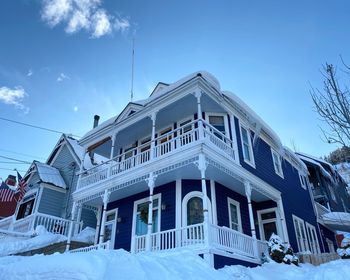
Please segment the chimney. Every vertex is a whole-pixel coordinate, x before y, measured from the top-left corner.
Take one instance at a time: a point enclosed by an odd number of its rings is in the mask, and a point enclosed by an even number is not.
[[[97,127],[99,122],[100,116],[99,115],[95,115],[94,118],[93,128]]]
[[[6,184],[12,186],[16,186],[16,176],[10,175],[9,175],[5,182]]]

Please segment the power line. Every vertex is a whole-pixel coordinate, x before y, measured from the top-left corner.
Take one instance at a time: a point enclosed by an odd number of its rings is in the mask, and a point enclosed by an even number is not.
[[[18,159],[9,157],[3,156],[0,155],[0,158],[2,158],[10,160],[16,161],[20,163],[32,164],[30,163],[32,162],[25,161]]]
[[[46,159],[45,157],[41,157],[28,154],[26,154],[22,153],[9,150],[4,149],[0,149],[0,151],[7,152],[7,153],[11,153],[27,157],[31,158],[35,158],[47,160]]]
[[[20,162],[14,162],[4,161],[0,161],[1,164],[28,164],[30,163]]]
[[[54,133],[62,134],[66,134],[64,132],[51,129],[39,126],[26,123],[9,119],[7,118],[0,117],[0,121],[1,120],[5,121],[22,125],[27,126],[33,128],[39,129],[47,131]],[[73,136],[80,138],[81,137],[76,135],[72,134],[70,134]]]

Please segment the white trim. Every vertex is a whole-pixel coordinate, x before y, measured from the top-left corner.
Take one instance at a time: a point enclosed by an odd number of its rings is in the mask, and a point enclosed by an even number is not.
[[[307,236],[309,243],[310,249],[313,254],[319,254],[321,253],[318,239],[317,237],[316,230],[315,226],[312,225],[307,222],[305,222],[306,226],[306,230]]]
[[[298,217],[293,214],[292,216],[295,234],[299,251],[300,252],[307,252],[309,251],[308,238],[305,226],[304,220]],[[303,234],[301,233],[304,232],[305,240],[302,240],[298,239],[297,231],[296,226],[298,227],[302,238]]]
[[[149,201],[149,197],[145,197],[145,198],[134,201],[133,213],[132,224],[132,240],[134,239],[136,227],[136,221],[137,207],[138,205]],[[157,232],[159,232],[161,228],[161,224],[160,226],[161,220],[161,195],[160,193],[158,194],[153,195],[153,200],[158,199],[158,227]],[[153,206],[153,210],[155,207],[156,206]]]
[[[181,210],[182,209],[181,204],[181,199],[182,187],[182,183],[181,179],[177,179],[176,182],[176,199],[175,197],[176,203],[176,214],[175,212],[176,218],[176,228],[181,228],[181,219],[182,215]]]
[[[326,237],[326,242],[328,247],[329,253],[335,253],[335,250],[333,241],[327,238]]]
[[[232,228],[232,223],[231,210],[230,206],[231,204],[235,206],[236,206],[237,211],[238,229],[239,232],[243,233],[242,226],[241,214],[240,207],[240,203],[237,201],[229,197],[227,197],[228,212],[229,216],[229,228],[230,228],[234,230],[236,229]]]
[[[187,226],[187,205],[189,200],[194,197],[198,197],[202,199],[203,195],[202,192],[198,191],[193,191],[191,192],[190,192],[183,198],[182,203],[182,225],[183,227]],[[209,222],[212,223],[212,209],[210,201],[208,197],[207,196],[208,206]],[[204,215],[203,213],[203,217],[204,219]]]
[[[271,147],[271,153],[273,164],[274,169],[276,174],[282,178],[284,179],[282,164],[282,157],[276,150]],[[277,164],[279,168],[280,171],[279,172],[277,167],[276,169],[276,165],[275,158],[276,157],[278,161]]]
[[[299,170],[298,172],[299,174],[299,178],[301,185],[301,187],[306,190],[307,188],[307,178],[305,174],[301,174]]]
[[[212,208],[213,224],[216,225],[218,224],[217,216],[217,212],[216,195],[216,185],[214,180],[210,180],[210,191],[212,203]]]
[[[235,162],[238,164],[240,164],[239,161],[238,142],[236,131],[235,120],[235,116],[233,114],[229,114],[229,119],[231,126],[231,131],[233,144],[233,148],[235,153]]]
[[[113,225],[112,230],[110,242],[110,248],[114,248],[114,245],[116,237],[117,222],[118,212],[118,208],[113,209],[108,211],[106,211],[104,227],[106,228],[109,224],[112,224]],[[108,215],[112,214],[115,213],[115,217],[113,221],[107,221],[107,219]],[[105,238],[103,238],[104,240],[104,242],[106,242]],[[105,233],[105,228],[104,230],[104,235]]]
[[[281,227],[283,225],[279,224],[281,223],[277,207],[272,207],[274,208],[265,209],[257,211],[258,220],[260,237],[261,240],[266,240],[268,241],[265,236],[263,225],[263,224],[273,222],[277,223],[276,224],[277,233],[276,234],[280,237],[282,232]],[[261,218],[261,214],[268,213],[270,212],[275,212],[276,218],[275,218],[264,220]]]
[[[214,116],[214,117],[216,116],[223,117],[224,123],[225,132],[224,135],[229,138],[230,134],[229,132],[228,117],[227,113],[221,113],[209,112],[205,112],[205,119],[208,123],[212,125],[209,120],[209,117]]]
[[[43,191],[43,186],[40,186],[38,190],[37,189],[38,195],[37,193],[33,208],[33,213],[38,213],[38,211],[40,204]]]
[[[241,140],[242,155],[244,162],[248,164],[254,168],[255,168],[255,160],[254,155],[251,138],[251,130],[246,126],[240,122],[239,121],[240,129],[239,127]],[[246,158],[245,160],[244,151],[244,146],[242,132],[242,128],[247,131],[248,142],[249,147],[249,151],[251,158],[251,159],[249,162]]]

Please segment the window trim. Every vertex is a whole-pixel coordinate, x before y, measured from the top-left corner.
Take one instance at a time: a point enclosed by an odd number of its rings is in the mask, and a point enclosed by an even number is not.
[[[295,235],[297,242],[298,249],[300,253],[310,251],[309,244],[308,236],[307,233],[304,220],[298,217],[293,214],[292,217],[294,229]],[[305,232],[304,233],[306,240],[306,247],[308,248],[299,248],[304,246],[300,242],[300,241],[297,236],[297,232],[295,224],[296,220],[298,225],[302,224],[302,228],[298,228],[301,229]],[[302,236],[302,233],[301,234]]]
[[[230,206],[231,204],[235,206],[236,206],[237,210],[238,229],[239,232],[243,233],[242,227],[242,223],[240,209],[240,203],[237,201],[229,197],[227,197],[228,206],[229,224],[229,228],[233,229],[234,230],[232,227],[231,210]]]
[[[118,208],[116,208],[108,211],[106,211],[105,222],[105,228],[106,226],[106,225],[113,224],[113,226],[111,236],[110,244],[111,248],[115,248],[114,247],[116,236],[117,222],[118,212]],[[115,217],[113,221],[107,221],[107,218],[109,214],[113,214],[111,213],[115,213]],[[104,232],[105,234],[105,230],[104,228]],[[105,238],[104,241],[105,242],[106,242]]]
[[[239,127],[241,140],[241,144],[242,154],[244,162],[248,164],[254,168],[256,167],[255,165],[255,161],[253,149],[251,136],[251,132],[249,128],[245,125],[240,122]],[[249,152],[251,156],[251,161],[247,160],[244,155],[244,144],[243,140],[242,129],[246,130],[247,132],[249,148]]]
[[[271,152],[273,163],[274,169],[276,174],[279,176],[284,179],[284,177],[282,165],[282,157],[276,150],[271,147]],[[280,171],[279,173],[277,169],[276,170],[276,165],[275,156],[277,157],[278,161],[278,163],[277,163],[279,167]]]
[[[306,175],[299,173],[299,177],[301,185],[302,188],[306,190],[307,188],[307,179]],[[304,181],[303,179],[304,177]]]
[[[319,254],[321,253],[318,239],[317,237],[316,228],[315,226],[310,224],[307,222],[305,222],[306,227],[306,231],[308,239],[310,250],[313,254]],[[317,247],[313,248],[312,244],[316,244],[314,245]],[[316,252],[313,252],[313,251],[315,248]],[[314,236],[316,238],[316,240],[314,240]],[[312,232],[314,232],[314,235],[313,234]]]
[[[182,200],[181,208],[182,210],[182,225],[183,227],[187,226],[187,205],[189,200],[194,197],[198,197],[202,199],[202,192],[198,191],[193,191],[188,193],[187,193]],[[208,196],[207,197],[209,222],[212,223],[212,213],[211,202]]]
[[[211,125],[208,117],[215,116],[223,117],[224,121],[224,123],[225,131],[224,136],[230,139],[231,139],[229,130],[229,126],[227,113],[220,113],[210,112],[206,112],[205,115],[205,121]]]

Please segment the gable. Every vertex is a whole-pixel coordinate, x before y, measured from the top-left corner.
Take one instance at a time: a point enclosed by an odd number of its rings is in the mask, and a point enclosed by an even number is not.
[[[116,119],[115,122],[119,122],[125,119],[129,116],[141,110],[143,107],[142,105],[130,102],[123,110]]]

